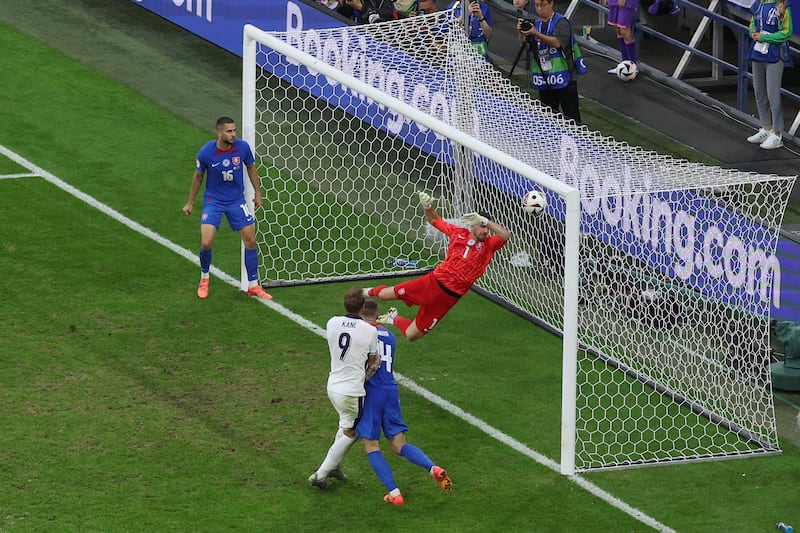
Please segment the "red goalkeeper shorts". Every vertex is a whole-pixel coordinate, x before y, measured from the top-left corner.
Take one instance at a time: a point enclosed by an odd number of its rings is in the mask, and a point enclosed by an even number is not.
[[[426,333],[433,329],[436,325],[458,301],[460,296],[441,285],[431,272],[415,279],[398,284],[394,288],[395,295],[409,306],[418,305],[419,309],[415,318],[416,326],[419,330]]]

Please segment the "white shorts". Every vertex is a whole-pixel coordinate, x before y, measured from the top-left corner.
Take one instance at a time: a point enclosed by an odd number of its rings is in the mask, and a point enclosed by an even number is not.
[[[339,415],[339,427],[344,430],[354,429],[357,421],[360,416],[363,405],[363,397],[345,395],[329,390],[328,391],[328,396],[333,406]]]

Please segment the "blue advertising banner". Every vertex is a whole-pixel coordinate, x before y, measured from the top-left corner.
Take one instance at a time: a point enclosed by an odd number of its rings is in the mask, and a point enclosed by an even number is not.
[[[266,31],[291,31],[315,28],[327,28],[345,26],[345,22],[333,16],[331,11],[318,9],[314,6],[282,0],[130,0],[193,33],[238,55],[242,55],[243,28],[245,24],[252,24]]]

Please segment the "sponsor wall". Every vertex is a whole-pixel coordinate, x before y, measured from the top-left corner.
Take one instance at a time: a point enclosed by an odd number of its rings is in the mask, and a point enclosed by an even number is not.
[[[240,56],[242,56],[243,26],[248,23],[266,31],[284,31],[345,26],[345,22],[333,16],[328,12],[300,2],[296,3],[283,0],[130,0],[195,34]]]
[[[315,6],[284,0],[130,0],[170,21],[238,55],[242,56],[242,40],[243,26],[249,23],[267,31],[294,31],[345,26],[346,22]],[[741,284],[740,290],[756,297],[753,302],[769,300],[772,304],[771,315],[779,320],[800,321],[800,277],[800,245],[782,236],[778,245],[777,257],[769,260],[768,268],[776,275],[776,285],[768,295],[766,287],[749,281]],[[694,286],[702,285],[715,278],[700,268],[687,267],[682,275],[672,270],[675,265],[652,265]],[[398,121],[388,115],[380,118],[376,126],[404,138],[419,139],[418,135],[406,135],[407,130],[415,130],[415,125],[402,120]],[[347,100],[337,93],[336,88],[324,83],[315,85],[320,97],[340,102]],[[446,120],[447,98],[437,100],[430,96],[432,113]],[[430,152],[437,142],[428,131],[428,141],[421,148]],[[448,147],[438,146],[431,152],[441,154],[447,159]],[[426,86],[425,96],[439,94],[435,86]],[[323,46],[301,46],[311,53],[313,49],[320,51]],[[492,176],[477,176],[485,182],[493,183]],[[400,54],[399,50],[384,50],[385,55]],[[707,264],[712,266],[718,263],[709,256]],[[674,264],[683,264],[678,256]],[[392,93],[397,93],[397,87],[392,87]],[[418,90],[420,83],[412,83]],[[411,90],[410,86],[399,91]],[[753,311],[760,306],[755,303]],[[267,65],[272,69],[278,65]],[[736,229],[730,232],[735,236]],[[440,104],[432,105],[440,100]]]

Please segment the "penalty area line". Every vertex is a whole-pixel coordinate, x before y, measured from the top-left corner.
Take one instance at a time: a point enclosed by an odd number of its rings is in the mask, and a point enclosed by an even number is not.
[[[147,237],[199,266],[199,259],[196,253],[188,250],[136,222],[78,189],[0,144],[0,153],[52,184],[140,234]],[[467,423],[475,427],[494,439],[506,445],[546,467],[560,474],[559,464],[448,401],[421,386],[412,380],[396,373],[397,380],[406,388]],[[594,496],[652,528],[663,533],[675,533],[675,531],[585,479],[579,475],[573,475],[566,478]],[[259,302],[299,325],[325,338],[325,330],[307,319],[271,300],[257,300]],[[239,280],[228,274],[212,266],[211,272],[217,277],[236,288],[240,288]]]

